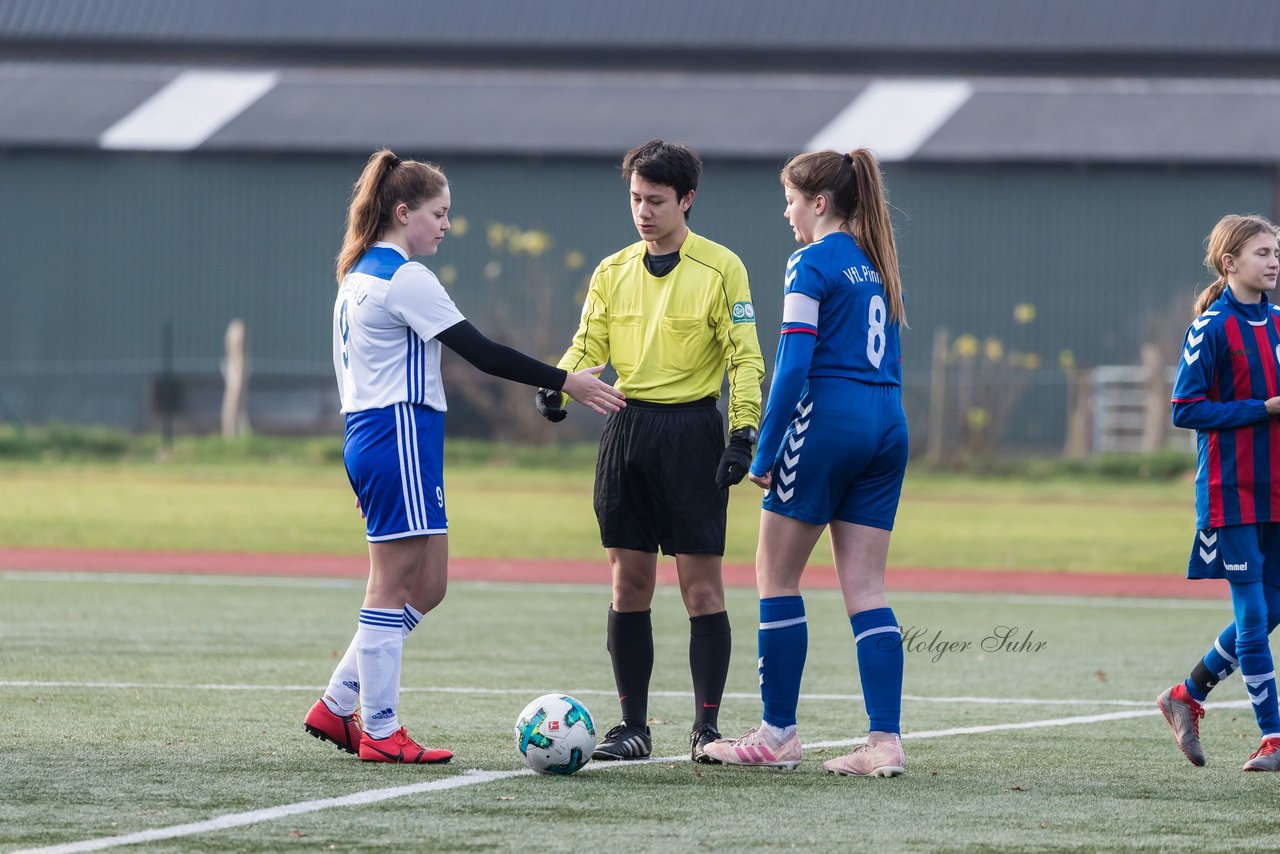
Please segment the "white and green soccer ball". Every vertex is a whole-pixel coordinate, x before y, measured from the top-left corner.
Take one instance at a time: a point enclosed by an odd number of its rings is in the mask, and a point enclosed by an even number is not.
[[[584,705],[572,697],[561,694],[548,694],[537,698],[528,704],[516,719],[514,732],[515,744],[526,765],[540,774],[569,775],[581,769],[590,759],[597,743],[595,727],[590,714]]]

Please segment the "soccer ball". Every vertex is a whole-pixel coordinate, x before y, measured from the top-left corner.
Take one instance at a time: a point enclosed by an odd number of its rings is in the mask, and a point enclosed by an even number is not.
[[[594,724],[588,711],[577,699],[561,694],[548,694],[537,698],[527,705],[517,718],[514,730],[515,744],[526,765],[540,774],[569,775],[579,770],[589,761],[597,742]]]

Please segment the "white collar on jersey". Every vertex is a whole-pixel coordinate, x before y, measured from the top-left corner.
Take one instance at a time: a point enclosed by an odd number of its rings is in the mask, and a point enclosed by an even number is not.
[[[396,244],[384,241],[376,241],[371,248],[390,248],[396,251],[407,260],[409,257],[406,251]]]

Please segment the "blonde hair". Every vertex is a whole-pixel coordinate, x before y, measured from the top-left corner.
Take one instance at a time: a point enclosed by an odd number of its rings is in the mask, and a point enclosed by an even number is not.
[[[343,243],[336,261],[336,272],[339,285],[361,256],[385,233],[395,206],[402,202],[414,209],[441,193],[447,185],[447,180],[442,170],[434,164],[401,159],[385,147],[373,153],[353,186]]]
[[[886,297],[889,317],[907,329],[907,324],[896,245],[881,168],[875,155],[867,148],[858,148],[844,155],[831,150],[793,156],[782,169],[781,181],[811,199],[821,194],[827,195],[836,214],[843,218],[846,230],[854,237],[880,274]]]
[[[1229,215],[1222,217],[1212,230],[1206,241],[1206,255],[1203,264],[1216,273],[1216,280],[1199,293],[1194,303],[1194,313],[1197,317],[1204,313],[1223,293],[1227,285],[1226,271],[1222,259],[1224,255],[1238,255],[1248,241],[1260,233],[1269,232],[1277,236],[1280,232],[1276,225],[1260,215]]]

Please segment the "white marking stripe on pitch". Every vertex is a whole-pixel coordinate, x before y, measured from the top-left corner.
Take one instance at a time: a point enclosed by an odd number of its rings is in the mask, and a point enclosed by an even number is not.
[[[467,769],[457,776],[404,786],[370,790],[337,797],[295,803],[246,812],[225,815],[204,821],[138,832],[115,837],[108,837],[27,850],[27,852],[78,852],[171,839],[224,830],[332,808],[363,805],[425,792],[445,790],[494,781],[532,772],[527,770],[512,772],[489,772]]]
[[[807,143],[803,150],[810,151],[829,149],[845,152],[857,147],[871,148],[881,161],[897,161],[909,159],[972,95],[972,85],[965,81],[904,81],[876,81],[869,85]]]
[[[0,680],[0,688],[72,688],[118,690],[178,690],[270,692],[321,692],[324,686],[310,685],[281,685],[210,683],[201,684],[88,681]],[[985,705],[1056,706],[1091,706],[1150,707],[1154,700],[1066,698],[1055,699],[957,696],[939,697],[903,694],[902,700],[925,703]],[[500,688],[401,686],[401,693],[519,696],[537,696],[549,693],[563,693],[573,696],[616,696],[616,690],[582,688],[578,687],[563,691],[552,691],[542,688]],[[860,702],[863,698],[861,694],[807,693],[799,695],[803,701],[841,701]],[[688,691],[655,691],[648,692],[651,697],[690,699],[694,695]],[[725,692],[722,698],[732,700],[759,700],[759,693]]]
[[[8,582],[33,582],[155,584],[199,586],[361,589],[367,586],[366,580],[274,576],[191,575],[183,574],[2,570],[0,580]],[[933,602],[973,602],[976,598],[995,604],[1014,604],[1116,608],[1199,610],[1222,610],[1230,605],[1224,600],[1120,597],[1110,596],[1073,596],[1049,594],[1006,594],[990,591],[954,592],[890,591],[895,600]],[[608,583],[576,583],[538,584],[539,591],[566,594],[597,595]],[[451,587],[504,591],[528,591],[528,584],[516,582],[465,581],[451,581]],[[803,592],[807,598],[834,598],[842,595],[837,589],[810,589]],[[670,598],[679,595],[678,588],[671,586],[657,588],[656,595]]]
[[[66,854],[176,838],[246,826],[290,816],[320,811],[331,808],[368,804],[421,793],[445,790],[498,781],[534,773],[526,769],[515,771],[482,771],[469,769],[454,777],[405,786],[368,790],[337,797],[295,803],[241,813],[229,814],[204,821],[115,836],[20,851],[14,854]],[[1161,714],[1157,708],[1016,723],[965,727],[903,734],[903,740],[911,740],[1096,723]],[[687,753],[674,756],[656,757],[636,762],[591,764],[582,773],[597,773],[631,765],[688,761]],[[804,744],[805,749],[851,746],[865,742],[865,737]],[[1243,708],[1247,700],[1205,704],[1207,708]]]
[[[105,131],[98,142],[105,149],[188,150],[197,147],[273,88],[280,75],[270,72],[185,71]]]

